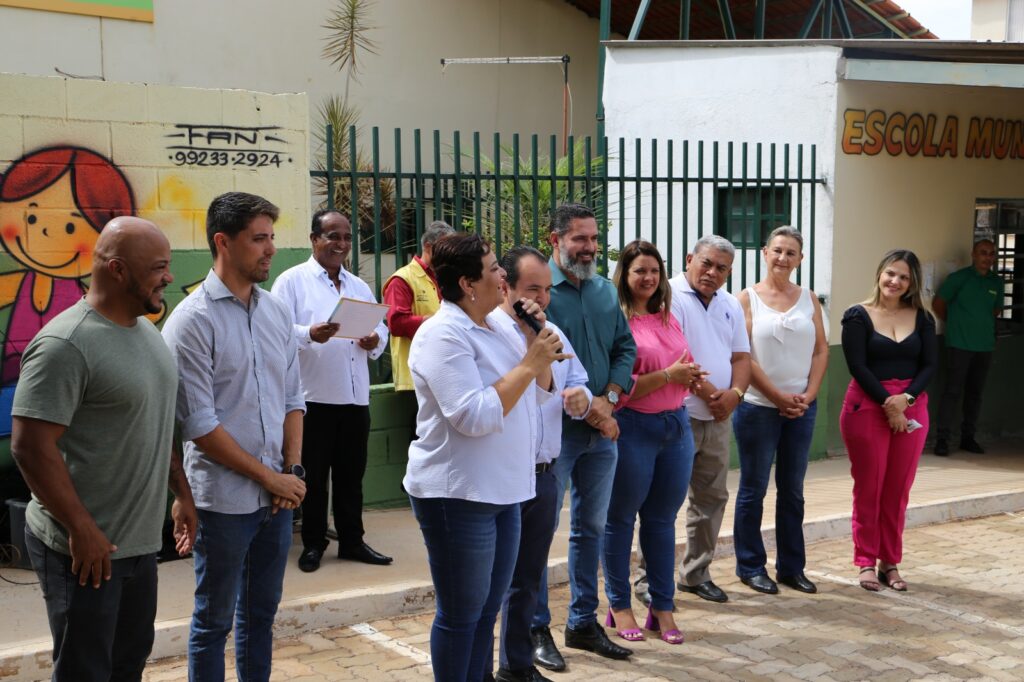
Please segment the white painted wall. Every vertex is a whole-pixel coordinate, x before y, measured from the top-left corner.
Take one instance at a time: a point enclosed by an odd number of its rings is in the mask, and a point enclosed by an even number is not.
[[[363,110],[362,123],[381,126],[384,140],[391,140],[393,127],[512,133],[560,133],[562,125],[562,74],[558,65],[520,66],[451,66],[442,74],[441,57],[571,55],[570,78],[575,104],[572,129],[579,135],[594,134],[598,38],[598,22],[561,0],[377,0],[371,22],[380,28],[371,33],[379,48],[379,55],[367,55],[361,83],[352,84],[351,94]],[[53,76],[56,69],[79,76],[104,76],[106,80],[278,92],[308,92],[313,110],[325,95],[343,92],[345,79],[320,56],[326,31],[322,27],[335,0],[161,0],[155,3],[155,22],[150,24],[0,6],[0,71]]]
[[[834,47],[767,48],[611,47],[606,65],[605,84],[606,131],[610,139],[626,137],[626,169],[634,169],[633,138],[675,140],[677,156],[681,152],[682,140],[691,141],[691,175],[696,171],[696,141],[705,139],[705,175],[712,174],[710,141],[735,141],[735,173],[740,170],[739,143],[749,142],[749,176],[754,174],[754,144],[763,142],[763,177],[769,177],[769,143],[777,143],[777,177],[782,177],[782,144],[806,144],[805,168],[809,169],[810,144],[817,144],[817,174],[828,183],[816,192],[816,244],[809,244],[817,256],[814,287],[818,293],[829,294],[831,282],[832,171],[835,159],[837,64],[841,53]],[[620,199],[627,208],[627,241],[633,237],[635,197],[628,186]],[[658,244],[665,245],[669,217],[664,217],[665,193],[659,193]],[[703,233],[712,231],[711,191],[705,192]],[[677,236],[674,244],[673,269],[679,271],[683,266],[683,245]],[[748,284],[753,283],[756,253],[747,257]],[[719,174],[726,175],[726,147],[720,147]],[[690,197],[690,226],[696,224],[696,197]],[[810,208],[810,192],[804,192],[805,232]],[[641,232],[649,239],[651,234],[649,220],[642,221]],[[646,216],[651,197],[641,197],[643,212]],[[671,217],[677,235],[682,214]],[[660,173],[666,173],[663,156],[659,159]],[[691,226],[690,245],[696,238],[696,230]],[[648,156],[649,143],[643,143],[643,156]],[[647,174],[651,167],[644,161],[643,170]],[[743,285],[734,279],[733,290]],[[734,275],[742,266],[735,264]]]
[[[971,20],[971,39],[981,41],[1006,41],[1008,36],[1007,23],[1010,0],[973,0]]]

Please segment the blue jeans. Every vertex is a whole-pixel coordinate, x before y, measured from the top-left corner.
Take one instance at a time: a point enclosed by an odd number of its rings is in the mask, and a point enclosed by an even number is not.
[[[292,512],[284,509],[273,515],[269,506],[247,514],[226,514],[200,510],[198,529],[194,550],[194,565],[196,576],[195,603],[189,638],[188,657],[189,679],[193,682],[224,680],[224,657],[225,643],[234,621],[237,677],[243,682],[266,681],[270,678],[273,639],[272,626],[281,597],[283,580],[292,534]]]
[[[598,566],[601,555],[607,514],[617,460],[617,447],[615,442],[600,436],[599,432],[593,431],[587,436],[563,436],[560,454],[553,464],[553,470],[558,481],[559,500],[556,506],[556,520],[562,506],[566,485],[571,479],[570,533],[568,555],[568,566],[570,582],[570,602],[567,626],[574,629],[581,628],[596,620],[596,611],[599,604],[598,593]],[[533,620],[533,628],[550,626],[551,616],[548,604],[547,571],[545,571],[540,588],[537,610]]]
[[[813,433],[817,404],[815,400],[800,418],[790,419],[780,415],[777,407],[765,407],[742,402],[734,413],[733,424],[741,468],[740,483],[736,499],[734,521],[734,539],[738,577],[746,578],[765,573],[767,557],[761,533],[763,504],[774,459],[777,496],[775,525],[777,550],[776,571],[779,576],[795,576],[803,573],[806,560],[802,527],[804,515],[803,483],[808,463],[809,450]]]
[[[645,562],[653,609],[670,612],[673,608],[675,553],[675,520],[687,494],[694,456],[694,444],[687,410],[683,407],[677,410],[649,415],[626,408],[616,414],[621,432],[618,442],[619,455],[609,504],[604,543],[605,590],[610,606],[616,610],[630,608],[630,561],[635,522],[638,512],[640,519],[639,539]]]
[[[520,542],[520,504],[498,505],[448,498],[418,498],[410,496],[411,505],[424,537],[432,579],[435,587],[436,611],[431,631],[430,647],[435,680],[479,682],[493,671],[493,635],[497,614],[510,584]]]

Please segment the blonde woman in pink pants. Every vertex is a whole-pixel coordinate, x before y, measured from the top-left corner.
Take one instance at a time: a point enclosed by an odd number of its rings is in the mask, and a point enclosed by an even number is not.
[[[907,249],[887,252],[878,267],[873,293],[869,299],[846,310],[842,320],[842,347],[852,378],[847,390],[840,419],[841,433],[849,455],[854,482],[852,524],[855,564],[858,569],[861,588],[877,592],[883,584],[902,592],[908,588],[897,567],[902,558],[902,537],[909,494],[928,431],[927,388],[937,364],[937,345],[934,319],[926,309],[921,294],[921,268],[917,256]]]

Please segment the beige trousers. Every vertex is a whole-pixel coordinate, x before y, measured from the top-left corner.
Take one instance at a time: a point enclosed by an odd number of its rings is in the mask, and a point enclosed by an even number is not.
[[[711,579],[709,572],[729,495],[727,487],[727,474],[729,466],[731,426],[731,418],[721,422],[690,419],[694,440],[695,452],[689,490],[686,526],[687,541],[682,561],[679,566],[679,582],[691,586],[696,586]]]

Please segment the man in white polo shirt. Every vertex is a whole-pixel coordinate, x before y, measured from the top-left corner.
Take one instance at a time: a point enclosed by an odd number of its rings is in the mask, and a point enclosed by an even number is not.
[[[710,601],[725,602],[728,596],[711,580],[709,571],[728,498],[726,480],[729,463],[731,426],[729,418],[741,401],[749,383],[751,370],[750,347],[742,309],[734,296],[722,288],[730,274],[735,254],[734,245],[723,237],[708,235],[698,240],[686,261],[686,271],[670,280],[672,291],[672,311],[682,327],[695,362],[710,373],[696,392],[691,392],[686,399],[695,445],[693,470],[690,482],[686,548],[679,570],[678,588]]]
[[[271,292],[285,302],[293,316],[303,390],[307,409],[303,425],[302,464],[305,469],[307,490],[303,502],[302,551],[297,564],[304,573],[317,570],[327,545],[328,481],[331,485],[334,523],[337,532],[339,558],[379,565],[391,564],[392,558],[376,552],[364,542],[362,481],[366,466],[370,422],[368,361],[380,357],[388,341],[388,329],[382,321],[373,333],[360,339],[334,337],[339,325],[327,322],[341,296],[376,303],[368,284],[343,267],[352,247],[353,237],[350,220],[335,210],[320,210],[313,214],[310,234],[312,253],[310,259],[282,273],[275,281]]]

